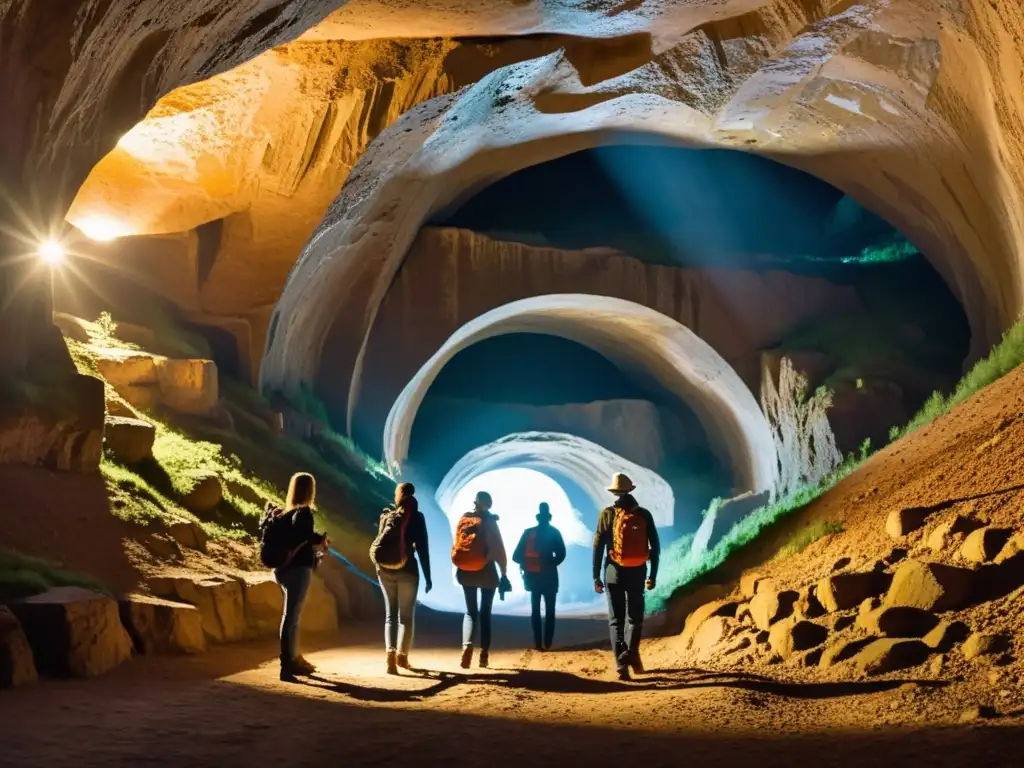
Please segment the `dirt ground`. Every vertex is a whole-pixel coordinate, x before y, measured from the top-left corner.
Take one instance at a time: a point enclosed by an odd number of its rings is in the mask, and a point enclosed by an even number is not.
[[[906,691],[918,685],[899,679],[865,682],[802,684],[764,676],[674,667],[655,641],[645,650],[649,673],[628,684],[612,679],[600,623],[564,621],[558,639],[571,647],[542,654],[515,649],[528,639],[524,621],[496,619],[496,636],[502,641],[488,670],[458,668],[457,617],[436,617],[419,634],[412,661],[423,670],[393,678],[384,674],[377,625],[350,626],[341,641],[321,642],[309,656],[321,673],[301,684],[279,682],[273,643],[225,647],[195,658],[139,658],[98,679],[48,682],[0,694],[0,764],[7,766],[88,766],[413,765],[512,765],[615,764],[654,766],[796,766],[812,760],[818,766],[858,765],[1019,766],[1019,747],[1024,745],[1024,714],[971,724],[917,721]],[[903,725],[882,725],[896,710],[906,717]]]

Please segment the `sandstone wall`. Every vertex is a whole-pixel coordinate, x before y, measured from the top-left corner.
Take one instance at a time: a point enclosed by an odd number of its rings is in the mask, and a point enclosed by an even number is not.
[[[737,270],[700,270],[648,265],[626,254],[603,249],[568,251],[494,240],[466,230],[427,227],[421,231],[382,303],[367,349],[363,371],[368,385],[358,400],[359,423],[380,429],[395,398],[413,375],[456,329],[487,311],[516,300],[544,294],[575,293],[608,296],[642,304],[684,324],[703,339],[734,367],[755,394],[760,388],[760,349],[776,344],[795,327],[821,315],[846,311],[858,305],[854,289],[830,284],[825,280],[778,272],[757,273]],[[344,402],[344,388],[325,386],[325,397],[337,407]]]

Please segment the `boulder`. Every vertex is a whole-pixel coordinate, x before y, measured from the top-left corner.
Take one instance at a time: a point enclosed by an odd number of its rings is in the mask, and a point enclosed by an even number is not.
[[[187,521],[172,524],[168,528],[168,533],[180,546],[204,552],[206,551],[206,546],[209,536],[201,526],[196,523]]]
[[[914,607],[929,611],[943,611],[956,609],[965,605],[970,597],[974,579],[973,571],[962,568],[934,563],[928,563],[912,559],[904,562],[897,568],[890,587],[884,598],[884,603],[889,606],[901,606]]]
[[[107,595],[77,587],[58,587],[41,594],[12,603],[10,607],[20,622],[32,648],[38,671],[43,674],[81,677],[99,675],[128,659],[132,651],[131,639],[121,623],[117,603]]]
[[[876,610],[861,613],[857,620],[857,626],[869,634],[890,637],[913,638],[923,638],[940,624],[940,620],[933,614],[920,608],[901,606],[884,606]]]
[[[248,633],[245,616],[243,590],[241,584],[236,580],[217,575],[203,576],[194,575],[182,576],[171,575],[151,578],[148,583],[151,591],[158,596],[182,601],[196,607],[200,612],[204,633],[212,642],[230,642],[244,639]]]
[[[207,649],[200,611],[192,605],[144,595],[128,595],[119,601],[121,619],[133,641],[137,651],[146,654],[188,654],[201,653]]]
[[[0,605],[0,689],[9,688],[33,682],[38,679],[32,650],[28,640],[18,620],[8,607]]]
[[[793,617],[776,623],[769,632],[769,644],[772,650],[784,659],[788,659],[795,654],[816,647],[824,642],[828,635],[828,630],[824,627],[809,621],[797,619]]]
[[[950,546],[958,538],[982,527],[982,523],[973,518],[963,515],[956,515],[955,517],[936,526],[928,535],[926,541],[926,546],[934,552],[938,553]]]
[[[986,655],[990,655],[1002,652],[1007,649],[1009,645],[1005,637],[996,635],[989,635],[976,632],[970,635],[963,644],[962,649],[964,656],[968,661]]]
[[[380,588],[376,589],[332,558],[327,558],[317,571],[327,579],[342,606],[346,601],[334,587],[341,578],[344,582],[347,599],[352,615],[365,615],[368,609],[376,609],[373,601],[365,600],[368,596],[365,587],[370,589],[375,601],[380,599]],[[733,591],[732,585],[716,584],[708,584],[700,587],[689,593],[672,598],[667,605],[665,627],[669,634],[682,632],[691,613],[706,603],[728,597]]]
[[[749,603],[750,611],[755,624],[760,630],[769,630],[773,624],[792,615],[794,606],[799,595],[794,591],[777,592],[773,590],[761,589]]]
[[[98,471],[102,454],[105,386],[101,380],[91,376],[73,373],[67,377],[46,385],[46,391],[34,395],[26,394],[0,398],[0,464],[22,464],[45,467],[52,470],[80,473],[92,473]]]
[[[129,465],[138,463],[151,457],[156,434],[154,425],[139,419],[113,416],[108,415],[105,420],[104,429],[104,447],[118,462]]]
[[[840,573],[824,578],[817,584],[816,595],[822,606],[830,613],[854,608],[860,605],[865,599],[882,594],[888,586],[888,575],[877,572],[866,573]]]
[[[911,508],[895,509],[890,512],[886,524],[886,531],[890,537],[899,540],[923,526],[928,515],[928,510],[921,507],[909,507]]]
[[[116,391],[129,405],[138,410],[146,412],[154,411],[161,403],[159,387],[154,386],[128,386],[118,387]]]
[[[246,622],[250,632],[256,637],[272,637],[279,632],[283,609],[283,594],[280,587],[270,574],[247,574],[243,583]]]
[[[738,602],[723,599],[710,602],[698,607],[687,618],[681,637],[683,648],[689,648],[701,626],[712,617],[720,616],[735,617],[737,613]]]
[[[716,648],[726,639],[729,629],[729,621],[726,617],[715,616],[702,623],[693,638],[692,647],[698,660],[706,661],[715,655]]]
[[[853,658],[853,664],[858,671],[868,676],[883,674],[901,669],[917,666],[925,662],[930,654],[930,649],[925,643],[917,639],[885,638],[874,640],[859,651]]]
[[[338,630],[338,611],[335,599],[323,581],[318,575],[314,573],[303,609],[300,621],[300,629],[310,632],[326,632]]]
[[[810,585],[802,588],[798,593],[798,598],[795,604],[794,609],[795,614],[801,618],[806,619],[813,619],[824,615],[826,611],[816,596],[816,585]]]
[[[177,413],[196,415],[206,415],[216,406],[219,399],[218,373],[216,365],[212,360],[198,359],[177,359],[157,358],[156,373],[158,380],[161,404]]]
[[[128,352],[119,354],[112,350],[108,354],[104,354],[96,359],[97,368],[102,377],[119,392],[126,387],[149,387],[158,385],[158,377],[156,365],[156,360],[152,355]]]
[[[1024,552],[1024,533],[1017,532],[1011,536],[995,559],[995,564],[1000,564],[1017,556]]]
[[[979,563],[984,563],[992,561],[1000,554],[1012,535],[1012,530],[989,527],[982,527],[968,534],[959,551],[960,557],[970,562]]]
[[[849,636],[834,639],[826,645],[818,662],[818,666],[825,669],[852,658],[868,645],[875,641],[875,637]]]
[[[185,496],[182,502],[186,509],[197,514],[205,514],[214,510],[223,498],[223,489],[219,478],[214,474],[197,478],[195,485]]]
[[[962,642],[970,635],[970,630],[964,622],[956,621],[950,622],[942,621],[922,639],[932,649],[941,653],[945,653],[952,649],[955,644]]]
[[[759,573],[753,571],[749,571],[741,575],[740,584],[740,590],[743,597],[749,600],[757,594],[759,588],[774,590],[774,586],[771,581],[766,579]]]

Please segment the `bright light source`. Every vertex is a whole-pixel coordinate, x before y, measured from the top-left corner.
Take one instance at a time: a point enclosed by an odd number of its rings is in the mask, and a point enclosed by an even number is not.
[[[71,223],[82,232],[85,236],[94,241],[105,242],[131,234],[129,229],[121,222],[106,216],[89,216],[83,218],[72,220]]]
[[[40,245],[38,250],[38,254],[47,264],[56,265],[62,263],[66,255],[64,247],[58,242],[54,240],[49,240]]]

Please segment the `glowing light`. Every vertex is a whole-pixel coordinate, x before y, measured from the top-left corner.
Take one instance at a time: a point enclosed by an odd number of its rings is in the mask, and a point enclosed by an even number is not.
[[[64,247],[58,242],[54,240],[49,240],[40,245],[38,250],[38,254],[42,260],[49,264],[54,265],[60,264],[64,261],[66,254]]]
[[[85,236],[94,241],[105,242],[131,234],[131,230],[123,223],[112,218],[104,216],[90,216],[76,219],[72,222]]]
[[[535,470],[520,467],[494,470],[477,476],[465,485],[457,494],[451,508],[446,511],[453,527],[459,516],[473,508],[473,501],[477,492],[483,490],[489,492],[493,501],[492,512],[499,516],[498,526],[509,558],[524,530],[537,524],[535,517],[541,502],[548,502],[552,516],[551,524],[560,530],[567,545],[589,543],[593,535],[582,522],[562,487],[551,478]],[[516,596],[525,596],[519,569],[510,563],[508,573]]]

